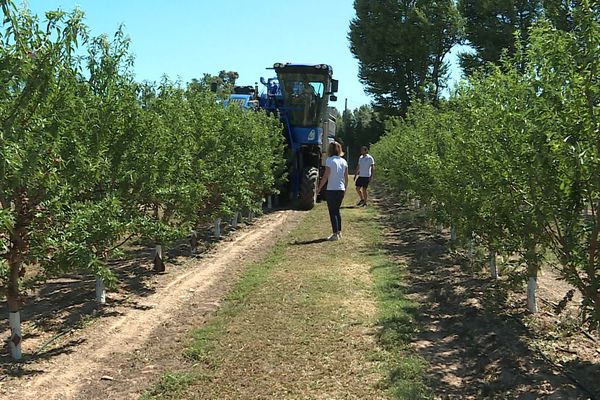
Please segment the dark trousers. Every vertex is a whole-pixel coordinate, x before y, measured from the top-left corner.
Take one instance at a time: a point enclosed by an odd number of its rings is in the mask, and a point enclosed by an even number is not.
[[[326,197],[332,229],[334,234],[341,231],[342,225],[342,221],[340,212],[340,208],[344,197],[345,192],[341,190],[326,190]]]

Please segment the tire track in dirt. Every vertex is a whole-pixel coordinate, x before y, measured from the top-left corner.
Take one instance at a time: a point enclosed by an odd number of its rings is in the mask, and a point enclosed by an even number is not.
[[[185,335],[197,322],[199,316],[201,321],[218,307],[223,296],[242,266],[260,257],[298,222],[304,214],[296,211],[276,211],[262,217],[252,226],[236,232],[228,240],[221,242],[204,260],[188,260],[189,268],[147,298],[140,299],[135,309],[128,309],[122,315],[104,318],[77,332],[75,340],[83,341],[70,353],[65,353],[29,366],[37,374],[7,382],[0,391],[14,400],[30,400],[42,398],[50,400],[77,399],[113,399],[136,398],[148,385],[151,377],[159,376],[164,367],[153,365],[143,365],[144,358],[136,357],[136,353],[152,354],[155,347],[160,355],[161,340],[175,343],[183,340],[176,335]],[[167,354],[153,361],[169,363],[166,358],[177,358],[177,354]],[[174,320],[182,325],[172,329]]]

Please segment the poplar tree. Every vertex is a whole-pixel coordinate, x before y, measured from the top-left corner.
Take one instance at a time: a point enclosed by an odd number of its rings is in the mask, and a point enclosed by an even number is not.
[[[458,6],[459,10],[465,21],[465,39],[474,51],[462,53],[459,57],[462,69],[468,75],[490,63],[498,64],[504,51],[511,55],[515,54],[515,33],[521,42],[527,42],[530,28],[540,17],[543,11],[542,2],[538,0],[458,0]],[[560,6],[556,3],[563,0],[547,0],[546,3],[553,3],[557,10],[557,20]]]
[[[373,96],[375,109],[387,115],[404,115],[414,97],[436,103],[447,81],[448,65],[443,59],[453,46],[459,42],[461,18],[452,0],[435,1],[431,0],[402,1],[398,0],[355,0],[356,17],[351,21],[349,35],[350,49],[359,62],[359,78],[365,86],[365,91]]]

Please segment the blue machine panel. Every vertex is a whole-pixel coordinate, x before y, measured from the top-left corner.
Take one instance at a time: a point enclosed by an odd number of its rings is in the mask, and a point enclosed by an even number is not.
[[[291,127],[293,142],[299,144],[314,144],[319,145],[322,141],[322,133],[323,129],[319,127]]]

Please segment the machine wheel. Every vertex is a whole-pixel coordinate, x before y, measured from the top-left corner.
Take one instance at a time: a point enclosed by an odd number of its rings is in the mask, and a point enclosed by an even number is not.
[[[299,202],[299,208],[303,210],[309,210],[313,208],[316,202],[316,194],[318,182],[319,173],[318,168],[314,167],[309,168],[305,168],[303,171],[301,180]]]

